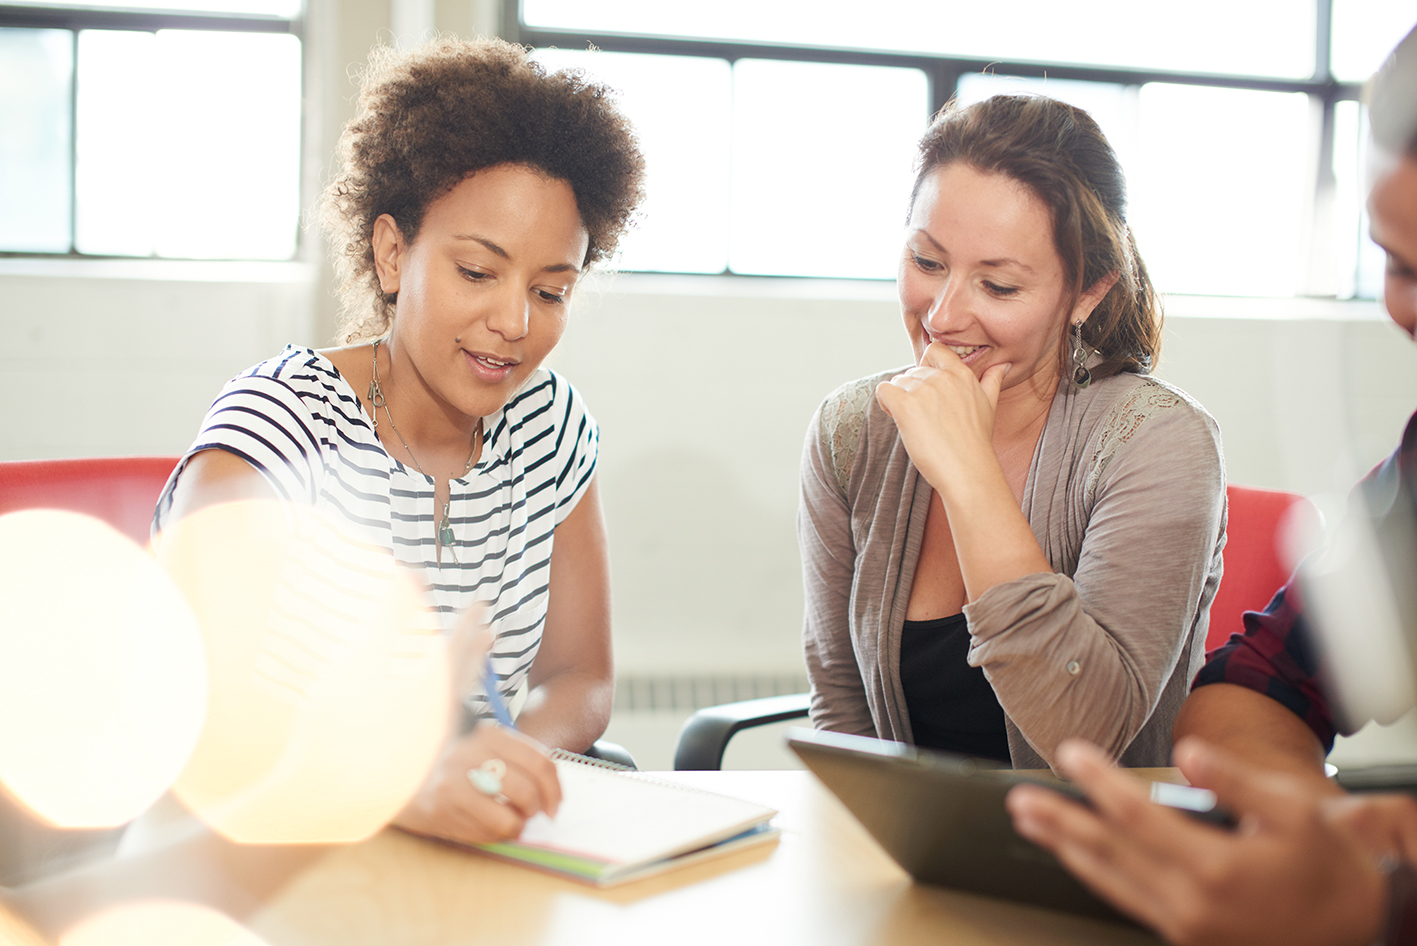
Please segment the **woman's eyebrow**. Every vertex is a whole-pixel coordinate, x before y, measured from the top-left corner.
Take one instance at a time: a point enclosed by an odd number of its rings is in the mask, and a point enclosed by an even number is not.
[[[464,234],[454,234],[452,238],[456,240],[477,242],[495,254],[505,259],[511,259],[510,255],[507,250],[494,242],[488,239],[474,235]]]
[[[1003,257],[1003,258],[984,260],[980,261],[982,265],[993,267],[1013,266],[1033,274],[1034,269],[1026,263],[1011,257]]]
[[[511,256],[508,251],[493,241],[479,236],[466,234],[454,234],[452,239],[475,242],[480,244],[501,258],[510,260]],[[550,264],[542,268],[541,272],[554,273],[561,273],[565,272],[579,274],[581,268],[571,262]]]
[[[981,260],[981,264],[987,266],[995,268],[1012,265],[1029,273],[1035,273],[1034,268],[1017,259],[1010,257],[1001,257],[993,259]],[[942,254],[948,256],[949,252],[923,228],[918,228],[915,233],[929,242],[933,248]]]

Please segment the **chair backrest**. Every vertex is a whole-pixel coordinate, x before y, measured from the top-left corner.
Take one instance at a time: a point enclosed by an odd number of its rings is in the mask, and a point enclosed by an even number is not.
[[[1228,508],[1227,543],[1223,553],[1224,574],[1211,608],[1206,647],[1208,651],[1224,643],[1232,633],[1243,633],[1243,612],[1263,610],[1291,574],[1282,545],[1291,537],[1317,537],[1321,516],[1311,501],[1299,494],[1283,491],[1231,485],[1227,487]]]
[[[30,508],[54,508],[84,513],[105,521],[143,546],[148,544],[153,512],[161,490],[178,461],[178,457],[102,457],[11,461],[0,462],[0,514]]]

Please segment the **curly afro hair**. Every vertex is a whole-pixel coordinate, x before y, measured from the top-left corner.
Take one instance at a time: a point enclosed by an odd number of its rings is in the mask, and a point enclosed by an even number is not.
[[[408,240],[416,240],[427,206],[477,171],[507,163],[523,164],[571,184],[589,239],[585,265],[603,261],[612,255],[643,195],[644,161],[629,121],[615,108],[612,91],[574,69],[551,73],[528,58],[528,50],[500,40],[463,41],[443,36],[411,52],[376,46],[362,77],[357,113],[343,130],[336,151],[337,171],[322,195],[321,220],[332,250],[342,310],[338,335],[345,344],[377,337],[387,331],[394,313],[395,294],[383,293],[375,274],[372,235],[376,218],[390,214]]]

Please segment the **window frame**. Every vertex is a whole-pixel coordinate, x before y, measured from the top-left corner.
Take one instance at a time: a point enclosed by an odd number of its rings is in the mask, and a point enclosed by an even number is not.
[[[1315,29],[1314,70],[1309,78],[1282,78],[1032,61],[1018,61],[832,47],[702,39],[643,34],[550,29],[527,25],[522,19],[522,0],[502,0],[502,36],[509,41],[537,48],[551,46],[583,50],[588,43],[603,51],[722,58],[732,64],[742,58],[915,68],[925,73],[930,91],[930,116],[946,105],[954,95],[961,75],[992,70],[1000,75],[1107,83],[1136,88],[1152,82],[1204,87],[1305,94],[1321,120],[1317,123],[1318,141],[1311,141],[1302,245],[1308,248],[1304,265],[1312,272],[1325,253],[1315,238],[1316,208],[1333,194],[1337,184],[1332,173],[1335,142],[1335,105],[1341,101],[1361,101],[1362,82],[1339,82],[1331,72],[1332,0],[1315,0]],[[721,275],[739,275],[726,268]]]
[[[174,263],[195,262],[227,262],[220,260],[194,260],[185,257],[137,256],[82,253],[75,248],[77,232],[77,99],[78,37],[81,30],[114,30],[151,33],[169,29],[254,33],[292,34],[301,44],[301,101],[306,101],[308,79],[305,59],[308,54],[305,34],[307,10],[303,4],[300,13],[288,18],[265,14],[211,13],[200,11],[144,11],[116,8],[72,7],[25,5],[0,2],[0,28],[66,30],[70,32],[72,73],[69,94],[69,250],[64,253],[8,250],[0,249],[0,259],[47,259],[140,261],[161,260]],[[286,260],[250,260],[242,257],[231,262],[281,263],[302,261],[305,252],[303,227],[297,227],[294,253]],[[302,139],[297,165],[303,193],[304,143]]]

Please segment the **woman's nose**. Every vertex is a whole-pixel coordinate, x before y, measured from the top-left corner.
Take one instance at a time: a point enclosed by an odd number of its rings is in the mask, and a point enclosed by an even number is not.
[[[526,336],[529,328],[530,302],[521,291],[508,291],[499,294],[493,302],[492,309],[488,316],[488,326],[490,330],[509,341],[516,341]]]
[[[926,320],[931,329],[937,332],[943,332],[958,325],[964,314],[964,308],[962,294],[955,279],[946,279],[938,286],[931,300]]]

